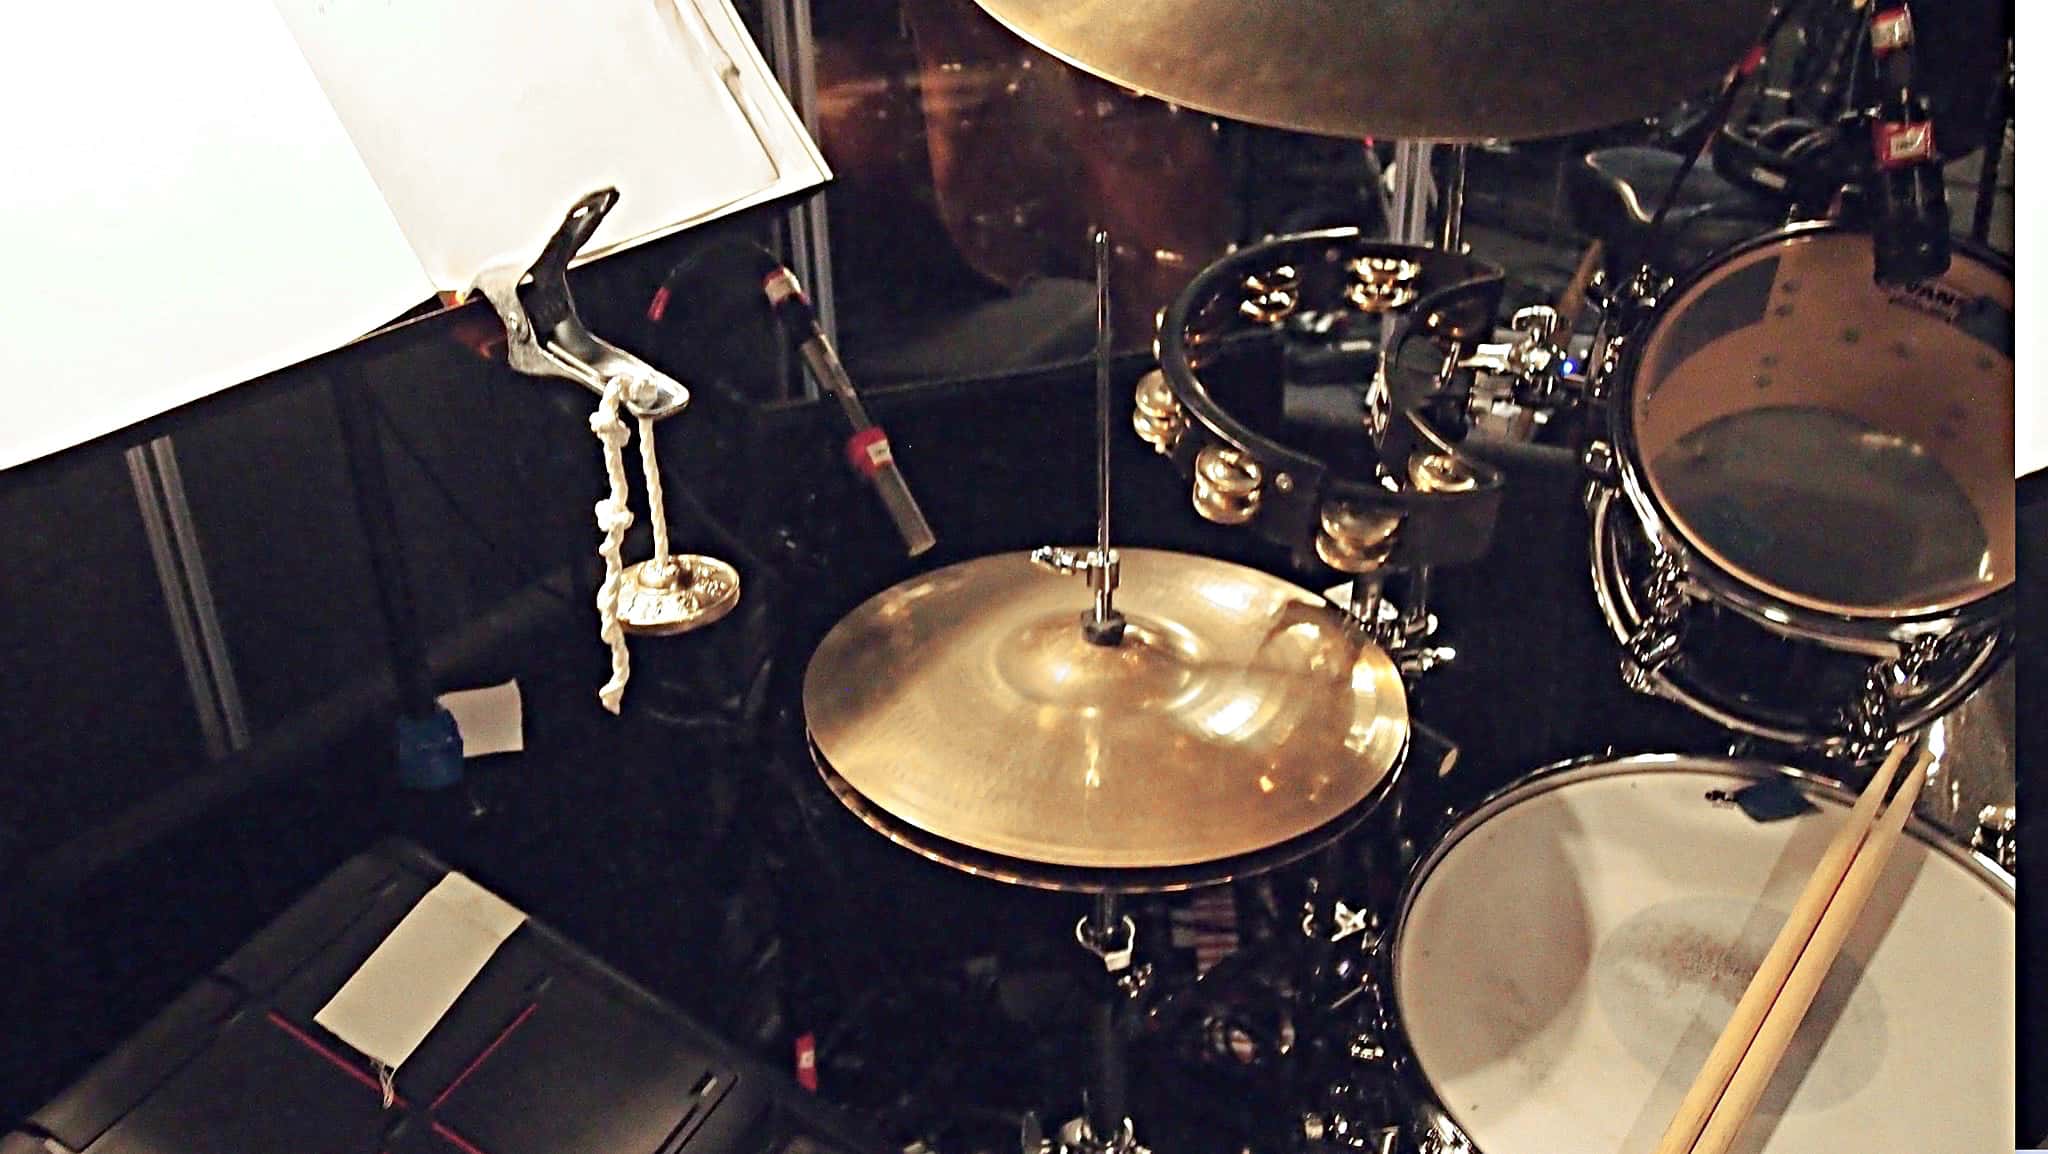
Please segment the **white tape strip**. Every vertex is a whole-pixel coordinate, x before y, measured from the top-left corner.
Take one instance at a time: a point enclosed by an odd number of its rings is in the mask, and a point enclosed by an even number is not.
[[[394,1071],[410,1056],[503,943],[527,919],[525,914],[459,873],[450,873],[421,899],[314,1017],[315,1022],[384,1068]]]
[[[491,687],[450,692],[439,696],[438,703],[455,717],[462,741],[464,758],[472,758],[504,752],[517,752],[523,750],[523,726],[521,693],[517,680]]]

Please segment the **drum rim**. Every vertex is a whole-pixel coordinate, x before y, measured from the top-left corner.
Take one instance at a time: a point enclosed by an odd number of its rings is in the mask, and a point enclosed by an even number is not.
[[[1651,692],[1677,702],[1723,726],[1800,748],[1845,749],[1850,738],[1838,725],[1729,700],[1708,682],[1691,675],[1682,654],[1651,673]],[[1642,520],[1626,521],[1613,490],[1601,489],[1590,500],[1589,567],[1596,603],[1615,640],[1625,646],[1643,617],[1635,601],[1637,591],[1620,558],[1616,535],[1642,529]],[[1916,700],[1894,723],[1899,733],[1916,731],[1946,715],[1985,683],[2011,658],[2012,630],[2002,623],[1985,630],[1972,621],[1967,627],[1976,632],[1975,652],[1961,675],[1924,699]],[[1741,617],[1773,634],[1821,645],[1838,653],[1861,653],[1874,662],[1894,655],[1898,646],[1889,640],[1872,640],[1866,649],[1863,639],[1819,632],[1740,613]]]
[[[1756,583],[1718,562],[1671,518],[1649,481],[1636,435],[1632,403],[1647,339],[1670,318],[1677,303],[1715,271],[1754,252],[1801,239],[1839,234],[1868,235],[1868,231],[1837,220],[1808,220],[1788,224],[1737,243],[1706,258],[1683,273],[1645,314],[1628,325],[1619,361],[1609,387],[1608,418],[1619,485],[1652,543],[1681,559],[1689,578],[1706,586],[1717,603],[1726,604],[1772,630],[1824,641],[1842,638],[1899,640],[2008,616],[2016,598],[2016,579],[1963,600],[1909,609],[1838,613],[1762,591]],[[1959,240],[1955,249],[2012,280],[2014,270],[2009,259],[1983,247]]]
[[[1378,972],[1397,1044],[1405,1056],[1405,1082],[1420,1101],[1454,1127],[1477,1150],[1465,1124],[1449,1106],[1414,1052],[1399,983],[1401,949],[1420,893],[1441,861],[1475,829],[1522,801],[1580,782],[1639,773],[1723,772],[1760,781],[1775,776],[1789,781],[1805,795],[1813,791],[1846,806],[1854,802],[1857,792],[1833,777],[1761,759],[1685,753],[1643,753],[1620,756],[1591,754],[1546,765],[1489,794],[1443,832],[1407,874],[1393,919],[1387,928]],[[1915,811],[1906,823],[1905,832],[1985,881],[2017,917],[2016,878],[1991,859],[1961,844]]]

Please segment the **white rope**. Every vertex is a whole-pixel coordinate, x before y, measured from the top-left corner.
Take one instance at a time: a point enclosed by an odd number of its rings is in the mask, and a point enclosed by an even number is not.
[[[606,710],[618,714],[623,692],[630,674],[630,659],[623,630],[618,619],[618,604],[622,583],[623,562],[621,552],[625,534],[634,519],[628,504],[628,483],[622,450],[630,437],[630,429],[621,421],[618,412],[626,382],[624,376],[611,378],[589,423],[593,434],[601,441],[609,485],[609,496],[595,505],[595,518],[603,536],[598,552],[605,562],[605,578],[595,598],[600,618],[600,639],[610,647],[611,676],[597,694]],[[657,528],[657,533],[665,539],[665,529]],[[658,510],[655,524],[661,524]]]
[[[642,415],[638,420],[641,457],[644,479],[647,491],[654,553],[645,571],[650,578],[658,577],[671,569],[669,534],[665,512],[665,505],[654,439],[655,421]]]

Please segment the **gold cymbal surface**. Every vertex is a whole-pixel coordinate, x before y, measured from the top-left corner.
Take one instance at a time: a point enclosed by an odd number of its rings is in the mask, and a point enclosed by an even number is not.
[[[1152,550],[1126,549],[1115,604],[1129,622],[1122,645],[1100,647],[1083,637],[1080,622],[1092,599],[1086,583],[1038,568],[1022,552],[975,559],[908,580],[863,603],[828,633],[805,671],[804,707],[813,745],[830,770],[873,806],[909,826],[977,850],[1056,866],[1115,869],[1172,868],[1257,852],[1324,827],[1367,799],[1398,763],[1408,737],[1405,693],[1395,664],[1320,597],[1266,574],[1219,560]]]
[[[1271,126],[1336,136],[1453,140],[1510,139],[1560,135],[1653,115],[1716,84],[1763,31],[1769,0],[1259,0],[976,0],[994,18],[1040,49],[1117,84],[1196,110]]]

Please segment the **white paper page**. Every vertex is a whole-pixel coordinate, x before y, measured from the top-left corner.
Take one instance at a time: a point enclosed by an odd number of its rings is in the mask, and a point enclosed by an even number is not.
[[[702,49],[705,21],[686,0],[276,0],[428,272],[442,290],[465,292],[482,269],[505,263],[529,264],[576,200],[601,187],[617,188],[621,199],[585,249],[586,255],[734,204],[776,183],[776,168]]]
[[[197,4],[36,3],[10,6],[0,63],[0,146],[7,158],[0,194],[0,470],[82,442],[344,344],[433,295],[427,278],[274,8],[265,0],[211,0]]]

